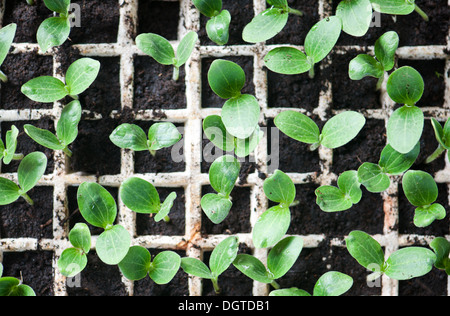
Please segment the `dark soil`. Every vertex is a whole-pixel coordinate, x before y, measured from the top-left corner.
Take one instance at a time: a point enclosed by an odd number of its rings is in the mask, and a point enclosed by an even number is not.
[[[40,25],[45,19],[53,16],[53,13],[47,8],[42,0],[35,0],[35,6],[29,6],[26,2],[19,0],[9,0],[6,1],[3,25],[7,25],[11,23],[17,23],[17,30],[14,42],[19,43],[37,43],[36,34]]]
[[[318,1],[312,0],[288,0],[289,7],[302,11],[305,15],[301,16],[290,14],[289,17],[288,22],[282,31],[273,38],[267,41],[267,44],[280,44],[303,45],[307,34],[316,23],[320,21],[319,12],[319,6]]]
[[[54,122],[51,118],[41,118],[40,120],[36,121],[3,122],[0,123],[1,133],[2,140],[6,139],[6,135],[7,131],[11,130],[12,125],[15,125],[19,130],[18,144],[15,152],[24,154],[25,156],[33,152],[39,151],[44,153],[48,160],[46,169],[45,174],[49,174],[53,173],[54,169],[54,164],[53,151],[38,144],[27,135],[24,130],[24,125],[30,124],[39,128],[48,130],[55,133]],[[8,165],[2,164],[1,169],[2,173],[16,173],[20,164],[20,161],[13,161]]]
[[[127,294],[124,285],[121,280],[121,274],[117,265],[113,266],[107,265],[101,261],[94,251],[91,251],[88,255],[88,264],[79,277],[80,277],[80,284],[72,287],[67,287],[68,296],[126,296]]]
[[[52,222],[53,216],[53,187],[36,187],[27,193],[36,205],[33,206],[29,205],[24,199],[20,198],[17,202],[4,206],[0,206],[0,238],[21,238],[26,237],[39,239],[46,238],[50,239],[53,238],[53,226]]]
[[[175,192],[177,196],[172,209],[169,215],[171,221],[167,223],[163,221],[155,222],[154,218],[154,214],[149,215],[145,214],[136,214],[136,232],[138,236],[149,235],[179,236],[185,236],[186,209],[185,208],[185,193],[183,188],[162,188],[156,187],[157,190],[160,196],[161,203],[165,200],[170,193]]]
[[[13,252],[3,252],[3,268],[4,266],[3,276],[9,276],[21,279],[21,275],[23,278],[23,284],[25,284],[32,287],[37,296],[53,296],[53,268],[52,266],[53,256],[52,252],[37,250],[39,251]]]
[[[326,77],[330,78],[332,86],[333,104],[331,105],[334,110],[340,110],[344,109],[358,111],[365,109],[381,109],[382,107],[380,96],[380,92],[376,90],[378,79],[370,77],[365,78],[359,81],[351,80],[348,74],[349,66],[350,61],[362,52],[350,50],[344,54],[332,53],[331,56],[332,62],[326,72]]]
[[[202,108],[221,108],[227,100],[222,99],[213,92],[209,85],[208,80],[208,75],[209,69],[212,63],[217,58],[203,58],[202,61]],[[239,65],[244,70],[246,77],[246,82],[244,87],[241,92],[245,94],[255,95],[255,89],[253,77],[254,61],[252,57],[242,56],[234,56],[232,57],[225,57],[219,58],[233,62]]]
[[[330,213],[326,213],[320,210],[316,203],[316,199],[315,190],[320,186],[312,183],[296,185],[297,194],[296,198],[300,203],[299,205],[291,208],[291,225],[288,234],[306,235],[309,234],[323,234],[325,231],[328,237],[339,237],[348,235],[352,230],[361,230],[371,234],[383,234],[383,229],[384,219],[383,200],[380,194],[373,194],[362,188],[363,192],[363,196],[361,201],[350,209],[344,212]]]
[[[325,273],[331,271],[336,271],[347,274],[353,278],[354,282],[353,286],[344,296],[364,296],[381,295],[381,288],[374,287],[372,288],[368,287],[366,280],[368,274],[365,268],[360,265],[355,259],[353,259],[345,248],[333,247],[329,247],[329,239],[320,244],[318,248],[304,248],[301,253],[299,258],[296,263],[286,275],[277,281],[282,288],[296,287],[304,290],[313,295],[314,287],[319,278]]]
[[[221,291],[219,296],[252,296],[253,281],[249,278],[241,273],[238,269],[231,265],[224,273],[219,276],[218,283]],[[203,280],[203,296],[218,296],[215,292],[211,280]],[[240,243],[238,254],[252,254],[250,249],[246,246]],[[209,262],[212,252],[205,252],[204,255],[203,262],[209,266]]]
[[[320,161],[318,151],[311,151],[309,145],[304,143],[298,142],[287,136],[276,128],[272,119],[268,125],[268,147],[269,162],[271,170],[279,169],[285,172],[307,173],[312,172],[320,172]],[[321,121],[315,120],[315,122],[321,125]]]
[[[121,169],[121,162],[120,148],[116,146],[110,141],[109,136],[120,123],[110,118],[105,118],[100,120],[81,120],[79,127],[79,133],[77,138],[71,146],[73,154],[70,160],[70,171],[96,175],[112,175],[119,174]]]
[[[302,108],[310,112],[319,106],[320,93],[326,89],[324,85],[326,79],[325,72],[319,68],[324,63],[320,63],[315,66],[315,76],[312,80],[307,73],[296,75],[284,75],[273,72],[265,68],[267,71],[268,93],[268,106],[272,108]]]
[[[250,23],[254,16],[253,0],[240,0],[238,5],[234,5],[237,3],[232,0],[223,0],[223,10],[227,10],[230,12],[232,19],[230,24],[229,33],[229,40],[227,45],[236,45],[249,44],[242,40],[242,34],[243,30],[248,23]],[[201,45],[217,45],[208,38],[206,30],[206,25],[209,19],[208,17],[201,15],[200,24],[200,30],[198,34],[200,39]]]
[[[70,38],[75,44],[92,43],[113,43],[117,42],[118,29],[119,23],[119,2],[115,0],[104,0],[99,2],[88,0],[74,0],[70,2],[79,5],[81,10],[80,15],[80,27],[73,27],[71,31]]]
[[[134,108],[138,110],[182,109],[186,107],[185,78],[185,66],[180,68],[180,76],[178,81],[172,80],[173,70],[173,66],[165,66],[158,63],[152,58],[148,56],[135,56],[135,63]]]
[[[166,1],[144,0],[139,0],[138,5],[138,34],[147,33],[155,33],[169,40],[178,40],[178,31],[179,19],[180,5],[178,1]]]
[[[348,170],[356,170],[365,162],[378,163],[382,151],[386,145],[385,120],[367,119],[366,124],[356,138],[344,146],[333,150],[333,158],[332,171],[338,175]]]
[[[235,187],[231,194],[231,198],[233,205],[227,218],[221,224],[213,224],[206,215],[202,211],[202,226],[201,231],[203,235],[229,234],[246,233],[251,233],[250,216],[251,209],[250,206],[250,196],[251,190],[247,187]],[[216,193],[211,186],[206,186],[202,188],[202,196],[203,196],[209,193]]]
[[[45,109],[52,108],[54,104],[45,104],[32,101],[21,92],[21,87],[30,80],[40,76],[53,76],[53,60],[51,56],[39,56],[34,53],[26,53],[24,54],[9,54],[2,65],[2,71],[8,76],[9,82],[1,84],[1,103],[0,108],[9,110],[12,109],[31,109],[40,108]]]

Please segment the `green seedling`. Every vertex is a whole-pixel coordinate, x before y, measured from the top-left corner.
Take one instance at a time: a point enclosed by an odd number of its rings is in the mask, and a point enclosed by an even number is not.
[[[350,290],[353,285],[353,278],[345,274],[338,272],[334,271],[330,271],[321,276],[317,282],[314,287],[312,296],[317,297],[335,297],[340,296],[344,294]],[[312,295],[304,290],[293,287],[288,289],[281,289],[270,292],[269,296],[298,296],[309,297]]]
[[[373,77],[379,79],[377,85],[376,90],[380,90],[384,81],[385,75],[388,71],[392,70],[395,64],[395,57],[396,51],[399,45],[399,38],[397,33],[393,31],[390,31],[381,36],[375,43],[375,58],[366,54],[360,54],[349,63],[349,77],[353,80],[360,80],[366,77]]]
[[[180,267],[181,259],[179,255],[172,251],[164,251],[155,256],[153,260],[150,251],[141,246],[132,246],[123,260],[118,265],[121,272],[128,279],[134,281],[142,280],[148,275],[156,284],[161,285],[169,283],[174,278]]]
[[[34,3],[34,0],[26,0],[27,4],[31,6],[34,5],[35,1]]]
[[[315,150],[321,145],[327,148],[332,149],[344,146],[356,137],[364,126],[366,122],[365,118],[362,114],[352,111],[343,112],[333,117],[325,123],[321,133],[319,128],[315,122],[307,116],[301,113],[293,111],[283,111],[274,120],[275,125],[286,135],[298,141],[311,145],[310,150]]]
[[[321,61],[329,54],[336,44],[340,36],[342,28],[342,22],[340,18],[333,16],[324,19],[317,23],[309,32],[306,37],[304,45],[305,53],[295,48],[289,47],[281,47],[271,50],[264,58],[265,64],[271,71],[282,74],[291,75],[300,74],[308,72],[311,79],[315,77],[315,65]]]
[[[358,179],[361,184],[365,186],[368,191],[374,193],[380,193],[390,188],[391,182],[389,175],[400,175],[409,170],[417,158],[420,152],[420,143],[417,144],[412,151],[406,154],[402,154],[394,150],[391,145],[387,145],[382,151],[379,163],[377,164],[366,162],[362,164],[358,170]]]
[[[269,252],[267,259],[267,267],[258,259],[251,255],[245,254],[239,254],[232,264],[245,275],[255,281],[271,285],[275,290],[280,289],[280,287],[276,280],[282,277],[290,270],[297,260],[303,248],[303,241],[300,237],[293,236],[287,237],[277,243]]]
[[[172,192],[162,204],[160,198],[160,197],[155,187],[147,181],[136,177],[132,177],[123,182],[120,187],[119,194],[123,203],[131,210],[140,214],[156,214],[155,219],[156,223],[162,220],[166,222],[170,222],[169,213],[177,196],[175,192]]]
[[[267,0],[267,2],[271,7],[254,17],[250,23],[244,28],[242,36],[245,42],[254,43],[263,42],[272,38],[282,31],[288,22],[289,14],[293,14],[303,16],[303,12],[289,7],[287,0]]]
[[[438,147],[425,161],[426,165],[434,161],[442,155],[446,150],[450,150],[450,119],[448,119],[443,127],[435,118],[431,118],[431,122],[435,133],[436,138],[438,142]],[[450,152],[447,152],[449,156]]]
[[[85,182],[80,185],[77,194],[77,200],[79,209],[81,214],[86,221],[93,226],[105,229],[98,237],[95,247],[97,254],[102,261],[109,265],[116,265],[124,259],[128,252],[131,242],[131,237],[128,231],[122,225],[115,225],[115,221],[117,216],[117,206],[115,201],[111,194],[104,188],[97,183]]]
[[[3,266],[0,262],[0,297],[32,297],[36,296],[35,292],[30,286],[23,284],[23,281],[13,277],[2,277],[3,273]]]
[[[80,102],[75,100],[65,106],[62,111],[60,119],[57,124],[56,135],[49,131],[44,129],[40,129],[32,125],[28,124],[24,126],[25,133],[36,142],[45,147],[54,150],[61,150],[69,157],[73,156],[69,147],[75,140],[78,135],[78,125],[81,119],[82,110]]]
[[[450,274],[450,242],[446,239],[442,237],[436,237],[430,244],[430,248],[432,248],[436,255],[437,259],[435,263],[435,266],[437,269],[445,271],[449,276]]]
[[[17,140],[19,133],[19,131],[16,126],[12,125],[11,130],[6,132],[5,143],[0,139],[0,162],[1,164],[2,160],[5,165],[9,165],[10,164],[12,160],[22,160],[24,156],[23,154],[16,154],[17,144]]]
[[[43,76],[32,79],[23,85],[21,89],[22,93],[35,102],[50,103],[55,102],[69,96],[77,101],[79,95],[89,88],[90,86],[96,79],[100,69],[100,62],[90,58],[82,58],[71,64],[66,73],[65,83],[59,79],[49,76]]]
[[[264,181],[263,189],[266,196],[269,200],[279,204],[265,211],[258,219],[254,227],[252,234],[253,238],[253,242],[256,248],[266,248],[272,246],[281,240],[288,230],[291,220],[290,207],[297,205],[299,203],[295,201],[296,193],[296,189],[294,183],[286,174],[279,170],[276,170],[273,175]]]
[[[365,35],[368,31],[370,27],[372,20],[373,15],[372,6],[370,0],[342,0],[339,4],[336,10],[336,16],[340,18],[342,22],[343,31],[352,36],[361,37]]]
[[[210,256],[209,267],[202,261],[195,258],[185,257],[181,259],[181,267],[185,273],[198,277],[211,280],[216,294],[220,294],[221,290],[218,281],[221,274],[226,271],[236,258],[239,248],[239,242],[237,237],[232,236],[225,239],[217,245]]]
[[[0,29],[0,66],[2,65],[7,56],[9,52],[15,36],[17,28],[16,24],[12,23]],[[3,83],[8,81],[8,79],[7,75],[0,70],[0,79]]]
[[[163,65],[171,65],[174,67],[173,76],[173,80],[176,81],[179,79],[179,68],[187,62],[192,53],[198,38],[198,34],[192,31],[186,34],[179,44],[176,53],[171,43],[163,37],[153,33],[139,34],[136,39],[136,44],[139,49],[154,59],[159,63]]]
[[[232,191],[239,176],[240,170],[240,164],[234,156],[226,155],[216,159],[212,164],[209,171],[209,178],[211,186],[218,194],[209,193],[202,197],[201,204],[202,209],[210,220],[215,224],[221,223],[228,215],[233,204],[230,197]]]
[[[34,205],[33,200],[29,197],[27,193],[36,186],[38,182],[44,174],[47,166],[47,158],[42,152],[35,152],[26,156],[20,163],[17,174],[19,185],[8,179],[4,178],[0,178],[0,205],[7,205],[15,202],[22,197],[29,205]]]
[[[341,174],[338,179],[338,187],[327,185],[319,187],[315,192],[316,196],[317,196],[316,203],[324,212],[338,212],[348,210],[355,204],[359,203],[362,197],[361,184],[358,179],[358,175],[357,171],[351,170]]]
[[[408,280],[426,275],[431,271],[436,260],[436,256],[431,250],[420,247],[409,247],[401,249],[391,254],[387,260],[385,260],[385,255],[381,246],[375,239],[366,233],[361,231],[352,231],[345,240],[349,252],[352,257],[357,260],[360,265],[372,272],[372,274],[368,276],[368,280],[373,281],[384,275],[395,280]]]
[[[431,175],[423,171],[410,170],[403,175],[402,184],[403,190],[409,202],[416,207],[414,221],[415,226],[420,227],[426,227],[432,224],[436,220],[443,220],[446,216],[446,210],[440,203],[434,203],[438,197],[438,188],[435,181]]]
[[[37,32],[37,40],[41,50],[45,53],[49,49],[53,47],[62,45],[69,37],[71,30],[71,23],[70,23],[74,16],[68,11],[71,3],[70,0],[44,0],[44,3],[48,9],[55,12],[55,15],[59,13],[59,16],[50,17],[43,21]]]
[[[117,146],[124,149],[130,149],[134,151],[149,151],[154,157],[158,150],[172,146],[181,140],[182,136],[174,124],[169,122],[164,122],[162,123],[155,123],[150,128],[147,136],[143,129],[137,125],[125,123],[119,126],[114,130],[110,136],[110,140]]]
[[[86,255],[89,253],[91,246],[91,234],[89,229],[87,225],[83,223],[77,223],[69,233],[69,241],[73,247],[66,249],[62,252],[61,256],[57,263],[59,269],[62,275],[69,277],[73,277],[77,275],[83,271],[87,265],[88,260]]]
[[[372,5],[374,10],[381,13],[395,15],[408,15],[415,11],[426,21],[429,21],[429,17],[420,7],[415,4],[415,0],[388,0],[390,1],[382,0],[371,0]]]
[[[193,0],[194,6],[205,16],[209,18],[209,19],[206,25],[206,31],[209,38],[214,42],[219,45],[227,45],[229,38],[229,29],[231,20],[231,16],[229,10],[222,10],[222,0]]]
[[[221,117],[217,115],[212,115],[205,118],[203,122],[203,129],[207,138],[216,146],[222,150],[226,152],[234,152],[237,156],[242,158],[246,157],[252,153],[256,148],[264,135],[264,132],[260,130],[259,124],[254,132],[249,138],[245,139],[239,139],[228,133],[224,124]]]
[[[414,105],[422,98],[424,90],[424,82],[421,74],[411,67],[405,66],[393,72],[390,76],[387,83],[387,93],[393,101],[399,104],[405,104],[393,112],[389,120],[387,126],[387,135],[388,143],[397,151],[404,154],[410,152],[420,140],[424,126],[424,115],[421,109]]]
[[[238,65],[230,61],[218,59],[212,63],[208,73],[208,79],[211,89],[220,97],[227,100],[223,106],[221,113],[222,121],[228,133],[237,138],[243,140],[250,138],[254,134],[257,129],[261,111],[258,101],[254,96],[246,94],[241,94],[241,91],[244,87],[246,80],[245,74],[242,68]]]

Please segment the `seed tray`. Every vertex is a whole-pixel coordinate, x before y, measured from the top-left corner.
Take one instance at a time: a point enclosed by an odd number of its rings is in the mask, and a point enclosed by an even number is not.
[[[219,234],[202,234],[202,224],[206,220],[200,207],[202,188],[209,185],[208,173],[202,172],[201,164],[203,144],[202,120],[209,115],[220,113],[220,108],[211,108],[202,103],[202,76],[207,70],[202,68],[202,60],[209,58],[227,58],[245,55],[253,59],[253,77],[254,93],[261,107],[261,126],[268,127],[277,114],[290,108],[269,104],[269,88],[268,71],[264,66],[263,57],[273,48],[286,45],[303,48],[290,43],[249,45],[244,43],[222,47],[197,45],[191,58],[185,68],[186,107],[179,109],[134,109],[135,56],[144,56],[135,45],[134,38],[138,34],[139,18],[139,5],[146,0],[119,0],[119,20],[117,41],[112,43],[99,43],[77,44],[73,46],[81,56],[89,56],[94,58],[113,57],[120,59],[120,110],[113,110],[105,114],[94,109],[84,110],[83,120],[120,119],[125,112],[137,121],[171,121],[184,128],[183,138],[185,171],[161,173],[136,173],[135,168],[135,153],[128,150],[120,150],[120,171],[114,174],[89,174],[70,171],[68,162],[61,152],[53,152],[54,170],[42,178],[38,186],[53,188],[53,210],[51,218],[52,238],[3,238],[0,234],[0,263],[5,254],[38,251],[51,252],[53,257],[52,294],[56,296],[67,296],[68,291],[65,277],[60,274],[56,263],[63,250],[68,246],[69,214],[68,191],[86,181],[94,181],[106,187],[117,189],[124,180],[131,176],[139,176],[162,188],[182,188],[184,192],[185,213],[184,224],[184,235],[169,236],[161,235],[138,235],[136,231],[136,215],[118,201],[119,221],[134,237],[132,243],[153,249],[164,249],[180,251],[191,257],[201,258],[230,234],[225,230]],[[404,246],[417,245],[427,246],[434,236],[420,233],[401,233],[399,206],[401,186],[399,177],[393,177],[391,187],[378,196],[382,226],[374,236],[382,245],[388,255]],[[264,179],[274,168],[269,162],[278,137],[283,137],[272,130],[269,139],[267,131],[254,154],[255,168],[238,187],[248,188],[250,195],[248,219],[251,228],[269,205],[262,188]],[[450,59],[448,55],[450,35],[446,35],[447,45],[401,46],[397,53],[399,60],[441,60],[445,65],[443,72],[445,86],[443,104],[422,106],[427,120],[434,117],[443,122],[449,117],[450,105]],[[318,154],[318,169],[287,173],[297,186],[297,191],[335,182],[338,175],[333,169],[333,150],[320,148]],[[345,233],[337,237],[325,230],[306,234],[300,231],[299,236],[303,238],[306,255],[299,258],[309,267],[322,263],[307,261],[317,249],[324,246],[338,254],[345,246]],[[44,118],[51,118],[56,123],[64,103],[56,102],[50,108],[10,109],[0,109],[0,125],[5,122],[38,121]],[[294,108],[322,122],[345,109],[333,110],[333,84],[329,78],[322,76],[317,106],[309,108]],[[160,0],[166,2],[179,3],[177,38],[170,41],[175,45],[190,30],[199,32],[202,17],[189,0]],[[379,97],[380,107],[367,109],[363,106],[356,105],[366,118],[386,125],[389,117],[396,105],[388,98],[384,84]],[[11,54],[16,55],[28,53],[51,57],[53,61],[53,75],[60,78],[63,71],[61,61],[62,51],[55,49],[43,55],[36,43],[14,43]],[[448,203],[450,188],[450,163],[446,157],[443,167],[433,174],[436,180],[443,188]],[[250,231],[235,233],[239,238],[241,244],[262,261],[267,259],[268,249],[254,249]],[[373,295],[394,296],[399,295],[400,282],[383,277],[380,290]],[[373,52],[373,46],[343,46],[338,43],[333,52],[334,56],[344,56],[350,52]],[[188,294],[192,296],[203,296],[203,280],[196,277],[188,277]],[[332,14],[333,7],[327,0],[318,0],[318,17],[322,19]],[[264,284],[253,282],[252,295],[268,295],[270,288]],[[255,16],[266,8],[266,0],[252,0]],[[122,278],[126,295],[135,295],[134,283]],[[9,0],[0,0],[0,23],[4,22]],[[324,74],[333,62],[329,56],[319,66]],[[18,178],[16,173],[5,172],[0,175],[14,181]],[[448,217],[445,221],[447,226],[445,237],[450,238]],[[447,279],[446,295],[450,294],[450,284]],[[151,8],[153,1],[147,0],[146,6]],[[245,211],[232,208],[232,212]],[[294,274],[302,269],[295,268]],[[362,269],[363,279],[366,272]],[[298,1],[300,10],[302,1]]]

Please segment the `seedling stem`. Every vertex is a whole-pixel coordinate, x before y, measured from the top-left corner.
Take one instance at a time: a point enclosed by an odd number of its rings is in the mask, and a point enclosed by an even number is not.
[[[179,79],[179,67],[174,66],[176,67],[174,67],[173,75],[173,79],[174,81],[178,81]]]
[[[381,90],[382,84],[383,86],[384,79],[384,75],[380,77],[377,83],[376,90],[377,91]]]
[[[72,153],[73,154],[71,150],[67,147],[63,149],[63,151],[68,157],[72,157]]]
[[[28,204],[32,206],[34,205],[34,201],[25,193],[21,195],[21,196]]]
[[[211,280],[216,294],[220,294],[221,292],[221,290],[218,284],[218,278],[215,278],[211,279]]]
[[[424,20],[428,22],[429,21],[429,17],[428,16],[419,6],[415,5],[415,10]]]
[[[315,75],[315,72],[314,65],[312,65],[310,70],[309,71],[309,77],[312,79],[314,79]]]
[[[446,150],[442,145],[438,145],[440,146],[426,159],[425,163],[428,164],[432,162],[438,158]]]
[[[273,285],[271,286],[277,290],[280,289],[280,285],[274,280],[269,284]]]
[[[22,154],[14,154],[13,159],[14,160],[22,160],[24,157],[24,155]]]
[[[288,8],[288,12],[292,14],[299,15],[297,16],[302,16],[305,14],[302,11],[291,8]]]
[[[3,82],[8,82],[8,78],[0,69],[0,80]]]

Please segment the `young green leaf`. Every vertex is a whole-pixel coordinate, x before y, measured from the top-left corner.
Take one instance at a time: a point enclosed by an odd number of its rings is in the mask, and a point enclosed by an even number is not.
[[[383,273],[391,279],[400,280],[407,280],[425,275],[432,270],[433,266],[436,261],[436,256],[431,250],[418,247],[410,247],[401,249],[395,252],[385,261],[383,251],[380,244],[368,234],[360,231],[352,231],[346,239],[347,248],[350,254],[364,267],[372,271],[380,277]]]
[[[74,227],[69,234],[69,240],[73,247],[66,249],[62,252],[61,256],[57,263],[61,274],[67,277],[73,277],[83,271],[87,265],[88,260],[87,257],[87,253],[89,252],[91,245],[91,235],[89,229],[87,225],[83,223],[77,223]]]
[[[384,271],[385,274],[392,279],[399,280],[410,280],[410,279],[423,276],[427,274],[431,271],[436,260],[436,255],[431,250],[419,247],[409,247],[398,250],[391,255],[386,262],[387,267]]]
[[[100,63],[97,61],[90,58],[83,58],[74,62],[68,69],[66,74],[65,83],[56,78],[48,76],[42,76],[33,79],[24,84],[21,88],[22,93],[35,102],[52,103],[62,99],[67,96],[70,96],[74,99],[78,99],[77,95],[85,91],[93,82],[97,77],[100,67]]]
[[[26,133],[26,134],[36,142],[45,147],[54,150],[62,150],[65,148],[54,134],[47,130],[42,129],[35,127],[32,125],[27,124],[23,126]]]
[[[210,115],[204,119],[203,124],[203,129],[207,138],[216,146],[222,150],[226,152],[235,151],[235,137],[229,133],[228,133],[224,124],[221,117],[217,115]]]
[[[244,94],[239,97],[231,99],[226,101],[222,109],[222,121],[229,133],[239,139],[246,139],[252,136],[257,128],[260,116],[260,107],[258,101],[253,95]]]
[[[289,75],[293,75],[305,73],[309,71],[312,66],[307,57],[304,53],[299,50],[295,48],[289,47],[280,47],[273,49],[265,56],[264,61],[267,68],[274,72]]]
[[[22,283],[19,279],[11,277],[4,277],[0,278],[0,296],[4,296],[19,297],[23,296],[26,297],[32,297],[36,296],[35,292],[34,291],[30,286],[23,284]]]
[[[375,46],[375,55],[377,59],[383,67],[386,72],[392,70],[395,64],[395,57],[396,51],[399,45],[399,37],[397,33],[393,31],[390,31],[385,33],[376,41]]]
[[[286,233],[289,227],[291,219],[290,209],[289,208],[294,202],[296,195],[296,191],[294,183],[286,174],[279,170],[276,170],[273,175],[265,180],[263,187],[266,196],[270,200],[280,204],[271,208],[262,214],[258,219],[252,232],[253,238],[253,242],[256,248],[265,248],[270,247],[277,243]]]
[[[95,80],[97,78],[100,68],[100,62],[96,60],[89,58],[81,58],[76,61],[70,65],[66,73],[65,82],[66,80],[66,86],[68,89],[68,95],[75,96],[80,94],[87,90]]]
[[[396,151],[392,146],[388,144],[383,150],[380,157],[379,165],[385,173],[392,175],[400,175],[407,171],[413,165],[417,158],[420,153],[420,142],[418,142],[414,148],[409,152],[405,154],[402,154]]]
[[[259,282],[273,285],[277,289],[279,288],[278,284],[274,281],[282,277],[290,270],[297,260],[303,248],[303,241],[300,237],[290,236],[292,237],[287,237],[277,243],[269,252],[267,262],[267,269],[260,260],[250,255],[244,254],[238,255],[233,263],[235,267],[248,277]]]
[[[293,111],[284,111],[275,117],[274,123],[276,127],[280,129],[283,133],[292,138],[298,141],[309,144],[313,144],[320,143],[320,130],[316,123],[311,119],[307,116],[301,113]]]
[[[206,25],[206,29],[208,37],[214,42],[219,45],[224,45],[228,43],[229,37],[229,29],[231,21],[231,13],[227,10],[223,10],[218,15],[211,17],[208,21]]]
[[[430,248],[432,248],[436,255],[437,259],[435,263],[435,267],[438,269],[446,271],[447,274],[450,275],[450,243],[446,238],[440,237],[436,237],[430,244]]]
[[[67,147],[74,142],[78,135],[78,126],[81,119],[82,112],[82,108],[80,103],[78,100],[74,100],[64,107],[62,111],[61,116],[57,124],[56,131],[56,135],[59,140]]]
[[[218,96],[224,99],[229,99],[241,96],[241,91],[245,84],[245,73],[241,67],[235,63],[227,60],[218,59],[212,63],[208,72],[208,81],[211,88]]]
[[[181,259],[179,255],[171,251],[164,251],[156,255],[152,263],[150,251],[141,246],[132,246],[129,250],[126,256],[119,264],[119,268],[125,277],[130,280],[135,281],[142,280],[148,275],[155,283],[160,285],[169,283],[172,280],[179,269],[181,264]]]
[[[2,178],[0,178],[0,205],[7,205],[12,203],[16,201],[20,198],[20,192],[19,194],[20,188],[15,183],[8,179]]]
[[[17,24],[13,23],[10,24],[0,29],[0,66],[2,65],[10,49],[16,33],[17,28]],[[0,69],[0,80],[4,82],[8,81],[7,75],[5,75]]]
[[[202,197],[201,204],[202,209],[211,221],[216,224],[220,223],[227,217],[232,206],[230,195],[234,187],[240,171],[240,163],[232,156],[226,155],[221,157],[220,157],[214,161],[210,168],[209,177],[211,185],[218,194],[207,194]]]
[[[128,252],[131,242],[131,237],[129,233],[123,226],[119,225],[115,225],[106,230],[98,236],[96,244],[96,251],[99,258],[105,263],[109,265],[115,265],[121,262]]]
[[[226,271],[236,258],[239,248],[239,242],[238,238],[234,236],[230,236],[218,244],[212,252],[209,263],[209,267],[199,259],[186,257],[181,259],[181,268],[188,274],[206,279],[210,279],[212,282],[215,290],[218,295],[220,292],[220,288],[218,284],[218,279],[221,274]]]
[[[313,296],[318,297],[333,297],[340,296],[346,293],[353,285],[353,278],[345,274],[339,272],[331,271],[321,276],[314,287],[314,291]]]
[[[450,119],[447,120],[444,126],[444,128],[442,128],[442,126],[435,118],[431,118],[431,123],[435,133],[436,139],[437,140],[439,144],[437,149],[425,160],[425,163],[428,164],[432,162],[441,156],[445,151],[450,149]]]
[[[204,15],[208,17],[212,17],[217,15],[221,10],[222,12],[222,0],[194,0],[192,1],[195,7]]]
[[[381,13],[395,15],[408,15],[415,11],[426,21],[430,20],[429,19],[426,13],[419,8],[415,3],[415,0],[371,0],[374,10]]]
[[[282,204],[288,207],[294,202],[296,195],[296,189],[294,184],[292,180],[286,174],[279,170],[276,170],[273,175],[265,180],[263,185],[263,189],[268,199],[274,202]]]
[[[44,0],[45,6],[50,10],[64,15],[68,15],[68,12],[70,4],[70,0]]]
[[[364,54],[360,54],[349,63],[349,76],[351,80],[360,80],[368,76],[376,78],[381,78],[384,74],[384,69],[381,63],[377,61],[374,57]]]
[[[176,82],[179,78],[179,68],[187,62],[193,51],[196,42],[198,39],[198,35],[192,31],[186,34],[180,42],[176,54],[172,45],[168,40],[161,36],[156,34],[150,33],[141,34],[136,37],[136,44],[139,49],[154,59],[159,63],[163,65],[174,65],[174,71],[173,78]]]
[[[368,32],[370,25],[372,21],[372,6],[370,0],[358,0],[354,1],[344,0],[339,3],[339,4],[336,10],[336,16],[342,20],[342,27],[343,31],[352,36],[359,37],[364,36]]]
[[[6,135],[5,144],[0,138],[0,162],[1,164],[3,158],[3,162],[6,166],[10,164],[12,160],[20,160],[24,158],[23,154],[16,154],[17,144],[17,140],[19,133],[19,131],[15,125],[12,125],[11,130],[7,131]]]
[[[428,226],[436,220],[443,220],[446,216],[446,211],[444,207],[438,203],[432,204],[437,200],[438,194],[438,188],[436,183],[431,175],[423,171],[409,170],[403,177],[402,184],[405,195],[410,203],[416,207],[416,213],[414,218],[414,222],[417,227],[424,227]]]
[[[152,155],[154,156],[158,150],[169,147],[177,143],[182,137],[182,136],[174,124],[169,122],[164,122],[162,123],[156,123],[151,126],[148,133],[148,138],[144,131],[137,125],[125,123],[120,125],[113,131],[109,137],[112,143],[121,148],[126,149],[130,149],[136,151],[142,151],[149,150]]]
[[[317,197],[316,204],[325,212],[338,212],[347,210],[355,204],[359,203],[362,197],[362,191],[360,188],[361,184],[359,181],[357,171],[351,170],[352,171],[347,171],[341,174],[338,179],[338,187],[330,186],[322,186],[316,189],[315,193]]]
[[[43,52],[47,52],[50,48],[62,45],[68,38],[70,34],[71,30],[70,20],[66,17],[52,17],[43,21],[39,27],[37,33],[37,40],[40,48]]]
[[[413,68],[408,66],[405,66],[398,69],[391,74],[388,80],[387,87],[387,91],[390,97],[394,102],[407,105],[411,107],[415,105],[421,98],[423,94],[424,90],[424,81],[422,77],[418,71]]]
[[[263,42],[268,40],[272,38],[280,32],[281,32],[286,25],[289,17],[289,12],[282,8],[272,7],[254,17],[250,23],[244,28],[242,36],[244,41],[250,43],[254,43]]]
[[[352,111],[343,112],[335,116],[326,122],[321,133],[316,123],[303,114],[292,111],[286,111],[279,114],[275,119],[275,125],[284,133],[288,136],[296,140],[309,144],[314,144],[310,149],[314,149],[321,145],[333,149],[343,146],[355,138],[364,126],[366,121],[365,117],[362,114]]]
[[[410,152],[418,143],[422,135],[424,124],[424,115],[421,109],[415,106],[404,106],[394,111],[394,112],[389,119],[387,126],[387,136],[389,144],[397,151],[404,154]]]
[[[368,191],[373,193],[377,193],[382,192],[388,189],[391,183],[389,176],[385,173],[379,165],[371,163],[365,162],[360,167],[358,170],[358,178],[360,183],[365,186]]]

